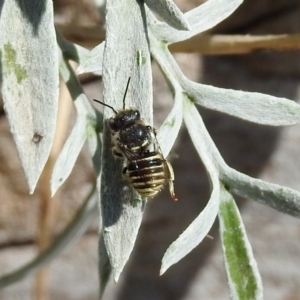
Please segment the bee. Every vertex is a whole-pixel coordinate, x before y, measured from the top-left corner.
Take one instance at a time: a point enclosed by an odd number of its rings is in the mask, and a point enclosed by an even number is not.
[[[110,118],[108,122],[111,134],[113,147],[112,152],[115,157],[123,159],[126,165],[122,171],[122,175],[139,194],[143,197],[152,198],[161,191],[165,184],[169,184],[169,191],[172,198],[177,201],[174,190],[174,173],[171,164],[164,158],[157,139],[157,133],[155,128],[146,124],[141,117],[139,110],[133,109],[125,109],[125,100],[129,85],[130,79],[129,77],[123,98],[123,109],[117,112],[112,106],[95,99],[93,100],[109,108],[114,112],[115,116]]]

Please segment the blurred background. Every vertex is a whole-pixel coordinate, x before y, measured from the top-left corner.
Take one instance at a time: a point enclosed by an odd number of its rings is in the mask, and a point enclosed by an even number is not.
[[[167,248],[201,211],[209,199],[209,187],[205,171],[183,127],[170,158],[176,175],[175,187],[179,202],[174,204],[166,190],[153,200],[149,201],[135,248],[118,284],[110,283],[104,295],[104,300],[186,300],[209,299],[216,300],[229,299],[217,223],[209,234],[215,239],[206,239],[186,257],[160,277],[159,272],[162,257]],[[49,175],[55,159],[72,127],[76,114],[66,88],[62,84],[61,91],[57,134],[52,153],[36,192],[30,195],[0,99],[0,275],[13,271],[35,257],[70,221],[93,185],[95,179],[88,150],[84,148],[70,177],[53,199],[49,195]],[[247,123],[218,113],[201,109],[206,126],[224,158],[229,165],[249,175],[300,190],[300,126],[275,128]],[[259,51],[245,55],[202,56],[198,53],[174,53],[175,57],[185,74],[192,80],[220,87],[264,93],[296,100],[300,99],[300,51],[293,50],[281,52]],[[263,281],[265,299],[295,300],[300,299],[300,221],[247,199],[237,199],[249,238]],[[98,218],[77,243],[36,274],[0,291],[0,300],[10,300],[82,299],[87,300],[98,299]],[[238,10],[228,19],[213,29],[210,33],[267,35],[268,34],[300,33],[300,0],[245,0]],[[105,29],[103,20],[95,5],[93,0],[54,0],[56,26],[68,40],[92,49],[105,38]],[[153,63],[154,107],[155,126],[160,127],[172,104],[172,96],[155,62]],[[102,79],[87,74],[80,78],[89,99],[102,99]],[[202,3],[196,0],[176,0],[177,5],[185,12]]]

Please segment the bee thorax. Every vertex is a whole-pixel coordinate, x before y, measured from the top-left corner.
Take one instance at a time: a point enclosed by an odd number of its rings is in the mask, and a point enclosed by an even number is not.
[[[126,128],[119,133],[119,140],[122,144],[127,145],[127,147],[132,149],[133,148],[137,147],[137,148],[141,147],[145,147],[147,144],[151,144],[152,143],[151,136],[148,130],[145,125],[139,124],[134,124],[131,126]]]

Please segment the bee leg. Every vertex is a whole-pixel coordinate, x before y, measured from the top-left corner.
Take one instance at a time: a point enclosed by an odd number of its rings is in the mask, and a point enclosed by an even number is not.
[[[157,151],[161,152],[159,148],[159,146],[157,140],[157,132],[156,128],[155,128],[151,126],[147,126],[147,130],[151,133],[151,142],[152,140],[154,150],[152,151],[157,152]]]
[[[155,137],[157,136],[157,129],[153,127],[152,126],[152,131]]]
[[[147,130],[152,133],[153,133],[153,134],[156,138],[157,132],[156,128],[153,127],[149,125],[145,127],[147,128]]]
[[[164,162],[167,178],[169,186],[169,191],[171,196],[174,201],[177,201],[178,199],[175,194],[174,187],[174,181],[175,177],[174,176],[174,172],[171,164],[167,161]]]
[[[123,157],[122,153],[117,150],[115,146],[112,148],[112,151],[113,155],[117,158],[123,158]]]

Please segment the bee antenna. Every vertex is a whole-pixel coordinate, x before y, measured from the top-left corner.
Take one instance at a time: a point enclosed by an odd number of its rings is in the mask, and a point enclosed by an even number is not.
[[[123,99],[123,110],[125,110],[125,100],[129,85],[131,78],[132,77],[129,77],[125,91]]]
[[[108,107],[108,108],[112,109],[112,110],[116,115],[117,113],[117,111],[111,106],[107,104],[96,99],[93,99],[93,101],[97,102],[103,105],[104,106]]]

